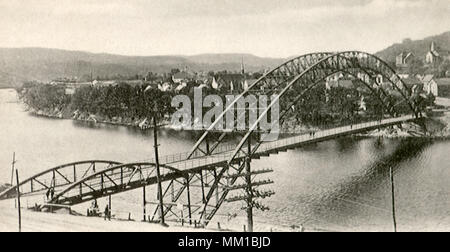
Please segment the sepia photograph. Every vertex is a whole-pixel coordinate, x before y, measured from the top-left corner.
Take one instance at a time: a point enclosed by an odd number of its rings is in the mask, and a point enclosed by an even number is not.
[[[268,248],[281,242],[270,238],[272,233],[331,232],[449,232],[450,225],[450,0],[50,0],[0,0],[0,232],[138,232],[173,233],[173,246],[209,249],[223,247]]]

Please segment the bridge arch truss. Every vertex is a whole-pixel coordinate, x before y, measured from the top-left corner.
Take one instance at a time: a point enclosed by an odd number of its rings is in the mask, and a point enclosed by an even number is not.
[[[196,143],[186,159],[195,159],[202,156],[217,155],[216,150],[220,150],[227,133],[218,134],[213,133],[216,126],[221,123],[227,113],[234,108],[237,101],[248,94],[256,94],[275,95],[268,108],[261,113],[256,121],[242,137],[241,141],[237,144],[226,165],[213,169],[216,178],[204,197],[203,204],[198,220],[203,220],[207,224],[214,216],[226,198],[229,192],[228,188],[236,183],[245,167],[246,162],[242,157],[244,156],[251,160],[261,144],[264,142],[257,130],[262,119],[269,114],[276,102],[283,98],[294,89],[298,94],[289,105],[280,109],[280,123],[293,105],[294,105],[312,89],[328,77],[338,73],[344,73],[353,77],[365,86],[380,102],[386,114],[392,117],[398,117],[402,113],[397,108],[398,104],[405,103],[409,109],[409,114],[419,117],[420,111],[415,101],[411,99],[412,94],[410,89],[389,65],[374,55],[357,51],[347,51],[349,52],[307,54],[288,61],[264,75],[237,97],[205,132]],[[377,82],[377,76],[382,76],[384,80],[390,84],[391,90],[381,83]],[[181,187],[176,196],[181,196],[186,187]],[[215,196],[216,200],[215,204],[210,204],[211,199]],[[193,179],[196,174],[190,174],[189,179]],[[403,101],[396,103],[398,96]],[[235,114],[235,124],[238,120],[238,115]],[[169,213],[170,205],[165,213]],[[178,200],[175,196],[173,201]]]
[[[74,162],[61,165],[46,170],[20,182],[19,187],[21,195],[26,196],[38,194],[44,194],[51,189],[56,191],[62,188],[78,181],[98,171],[120,164],[119,162],[106,160],[89,160],[85,161]],[[0,194],[0,199],[15,197],[17,192],[17,185],[6,190]]]

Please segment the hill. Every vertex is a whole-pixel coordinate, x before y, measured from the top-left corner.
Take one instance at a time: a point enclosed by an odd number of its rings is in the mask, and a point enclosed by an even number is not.
[[[284,61],[284,59],[263,58],[248,54],[206,54],[190,56],[127,56],[99,53],[92,53],[80,51],[71,51],[55,49],[37,48],[0,48],[0,83],[17,83],[27,80],[35,80],[48,81],[59,77],[70,76],[81,78],[92,73],[94,77],[99,76],[112,76],[116,75],[129,76],[138,74],[145,75],[148,71],[160,73],[167,72],[174,68],[178,68],[182,69],[187,68],[194,71],[216,71],[220,70],[239,71],[241,68],[241,61],[244,60],[246,70],[251,71],[257,71],[275,66]]]
[[[428,37],[424,39],[420,40],[414,40],[406,39],[401,43],[397,43],[375,54],[380,57],[384,60],[388,62],[395,62],[395,57],[404,51],[409,52],[413,52],[415,56],[421,59],[424,59],[426,54],[429,50],[432,41],[434,41],[441,49],[450,51],[450,31],[439,35]]]

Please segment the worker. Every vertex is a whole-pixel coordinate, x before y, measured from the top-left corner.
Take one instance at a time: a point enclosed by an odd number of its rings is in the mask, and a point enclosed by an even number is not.
[[[107,205],[105,206],[104,215],[104,221],[105,219],[105,222],[108,217],[110,220],[109,214],[109,206]]]

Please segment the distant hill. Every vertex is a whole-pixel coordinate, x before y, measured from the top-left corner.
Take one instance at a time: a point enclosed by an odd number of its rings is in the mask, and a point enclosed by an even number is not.
[[[80,78],[86,75],[90,75],[91,71],[94,77],[99,76],[109,76],[120,75],[127,76],[139,74],[144,75],[149,71],[158,73],[167,72],[174,68],[178,68],[182,69],[187,68],[193,71],[216,71],[220,70],[239,71],[241,68],[241,61],[244,60],[245,67],[247,71],[257,71],[268,68],[274,67],[284,61],[284,59],[263,58],[248,54],[206,54],[190,56],[127,56],[108,54],[101,54],[78,51],[71,51],[55,49],[35,48],[0,48],[0,86],[6,83],[17,83],[27,80],[35,80],[48,81],[60,77],[67,76],[71,76]]]
[[[98,76],[112,76],[116,75],[129,76],[138,74],[143,75],[150,71],[158,73],[169,72],[172,68],[187,69],[194,71],[219,71],[223,70],[234,71],[240,71],[242,61],[244,61],[246,71],[258,71],[277,66],[286,60],[282,58],[264,58],[249,54],[204,54],[189,56],[128,56],[100,53],[91,53],[87,52],[40,48],[0,48],[0,88],[20,85],[23,81],[32,80],[48,81],[61,77],[76,77],[81,78],[92,73],[94,78]],[[395,57],[403,51],[411,52],[423,60],[433,40],[440,49],[450,50],[450,31],[442,34],[426,38],[422,40],[412,40],[406,39],[401,43],[395,44],[375,54],[388,62],[395,62]]]
[[[420,40],[414,40],[406,39],[401,43],[397,43],[375,54],[380,57],[384,60],[388,62],[395,62],[395,57],[404,51],[407,52],[412,52],[417,58],[424,59],[427,52],[429,51],[431,43],[433,40],[437,46],[444,50],[450,51],[450,31],[439,35],[428,37],[424,39]]]

